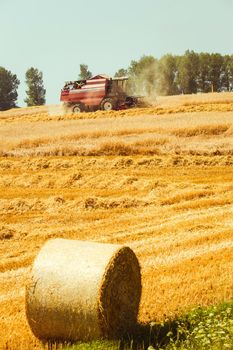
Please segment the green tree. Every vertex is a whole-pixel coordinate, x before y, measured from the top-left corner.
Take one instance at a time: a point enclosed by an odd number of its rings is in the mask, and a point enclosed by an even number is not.
[[[44,105],[45,103],[45,98],[46,90],[44,89],[43,82],[43,74],[36,68],[31,67],[27,70],[26,75],[26,83],[28,87],[28,90],[26,91],[27,97],[25,101],[27,104],[27,106],[35,106]]]
[[[162,95],[174,95],[178,93],[178,89],[176,80],[177,74],[177,61],[176,57],[170,54],[167,54],[160,59],[158,63],[158,83],[157,92]]]
[[[0,110],[6,110],[15,107],[18,95],[17,93],[17,89],[20,83],[20,81],[18,80],[16,75],[11,73],[11,71],[9,71],[2,67],[0,67]]]
[[[229,61],[228,68],[229,66],[230,83],[229,90],[231,90],[232,92],[233,88],[233,55],[231,55]]]
[[[115,74],[115,77],[123,77],[128,75],[128,70],[123,68],[119,69]]]
[[[211,55],[208,53],[200,53],[199,56],[199,66],[198,85],[198,90],[202,92],[207,92],[211,91],[210,71],[210,63]]]
[[[157,79],[157,69],[158,61],[152,56],[144,56],[138,61],[131,61],[131,63],[128,70],[130,78],[131,91],[134,93],[141,94],[149,96],[155,94],[156,85]]]
[[[223,56],[223,59],[221,71],[221,76],[220,80],[221,90],[228,91],[232,90],[231,89],[231,86],[233,82],[233,74],[232,56],[228,55],[224,55],[226,56]]]
[[[82,80],[90,79],[92,77],[92,73],[88,70],[88,65],[82,64],[80,64],[80,68],[79,79]]]
[[[191,51],[187,50],[184,55],[179,57],[178,62],[178,75],[177,79],[179,86],[180,92],[186,94],[197,93],[198,85],[199,62],[199,55],[193,51]]]
[[[221,79],[223,68],[223,56],[217,53],[215,53],[210,55],[210,64],[209,79],[211,83],[211,88],[212,92],[215,92],[220,91],[221,87]]]

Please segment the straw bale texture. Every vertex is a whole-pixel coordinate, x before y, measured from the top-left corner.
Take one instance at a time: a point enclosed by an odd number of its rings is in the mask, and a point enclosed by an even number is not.
[[[86,340],[107,337],[118,337],[131,330],[137,321],[137,316],[141,293],[141,280],[139,263],[134,253],[130,248],[118,245],[61,239],[51,239],[43,246],[34,263],[30,279],[26,289],[26,313],[29,324],[34,335],[41,339],[60,340]]]

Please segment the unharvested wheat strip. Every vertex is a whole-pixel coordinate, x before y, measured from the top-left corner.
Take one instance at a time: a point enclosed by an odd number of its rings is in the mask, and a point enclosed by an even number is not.
[[[225,205],[224,208],[221,206],[205,210],[196,209],[192,210],[187,213],[183,213],[174,215],[170,214],[168,218],[162,219],[159,222],[159,218],[154,219],[150,217],[150,222],[145,224],[132,225],[131,230],[127,230],[118,232],[114,232],[114,238],[122,239],[130,241],[131,236],[134,241],[137,236],[137,241],[142,236],[144,241],[147,235],[150,240],[152,234],[165,235],[169,235],[175,229],[179,228],[181,225],[181,229],[190,225],[193,226],[195,222],[199,223],[199,224],[207,222],[211,219],[218,220],[218,215],[222,220],[222,216],[227,217],[227,215],[232,216],[232,205]],[[105,237],[100,239],[102,240],[100,241],[107,242],[112,239],[112,237]],[[137,247],[138,243],[133,241],[130,245],[135,248]],[[148,211],[148,207],[144,210]]]
[[[180,232],[178,231],[165,235],[155,237],[141,240],[140,241],[131,243],[130,246],[131,248],[136,250],[138,255],[142,256],[146,255],[148,257],[153,254],[157,254],[162,255],[164,251],[165,253],[170,252],[174,250],[181,249],[182,246],[184,250],[193,246],[199,245],[203,242],[207,242],[213,244],[215,240],[220,241],[227,238],[232,236],[232,231],[228,229],[223,228],[220,230],[213,231],[212,227],[208,229],[206,227],[204,233],[203,231],[204,227],[201,231],[196,228],[196,231],[188,232],[185,230]]]
[[[233,248],[233,242],[232,240],[230,241],[225,241],[215,244],[211,244],[204,246],[183,251],[184,250],[176,252],[178,253],[169,254],[169,250],[166,255],[162,256],[158,256],[153,258],[152,257],[146,258],[143,261],[143,266],[147,268],[152,267],[156,267],[175,264],[200,256],[211,253],[222,252],[220,251],[225,249],[232,248]]]

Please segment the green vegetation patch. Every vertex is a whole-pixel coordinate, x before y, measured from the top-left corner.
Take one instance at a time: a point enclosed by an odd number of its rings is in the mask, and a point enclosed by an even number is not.
[[[169,343],[164,349],[178,349],[182,350],[186,349],[188,350],[193,349],[197,350],[212,349],[233,349],[233,302],[230,302],[207,308],[198,308],[193,310],[186,315],[177,320],[177,334],[169,333],[170,339]]]
[[[200,350],[229,350],[233,350],[233,301],[206,308],[200,307],[192,310],[188,313],[174,320],[168,320],[162,323],[153,322],[147,325],[138,325],[134,334],[117,341],[98,341],[87,343],[79,343],[68,346],[62,347],[63,350],[111,350],[147,350]]]

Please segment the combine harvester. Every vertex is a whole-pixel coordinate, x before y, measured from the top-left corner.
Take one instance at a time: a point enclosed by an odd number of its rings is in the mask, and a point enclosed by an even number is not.
[[[142,101],[139,102],[141,96],[129,96],[126,92],[126,86],[128,77],[123,77],[111,78],[105,75],[98,75],[89,79],[67,82],[61,92],[60,100],[64,103],[65,110],[74,113],[79,113],[85,111],[94,111],[99,109],[107,111],[125,109],[139,106]]]

